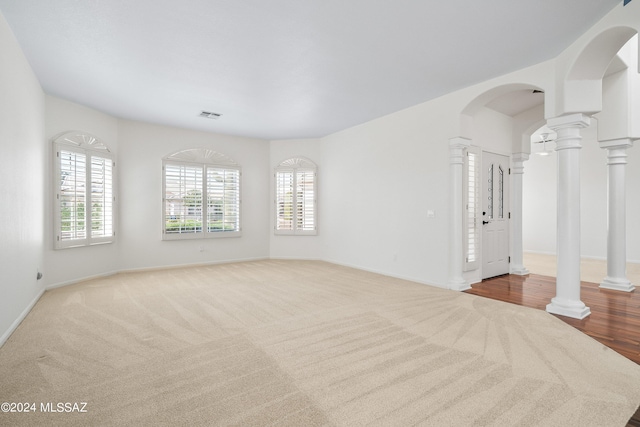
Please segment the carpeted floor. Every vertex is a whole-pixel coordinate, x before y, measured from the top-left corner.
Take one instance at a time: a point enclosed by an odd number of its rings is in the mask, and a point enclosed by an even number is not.
[[[454,426],[483,425],[624,426],[640,403],[640,367],[543,311],[536,310],[320,262],[274,260],[117,275],[46,292],[30,314],[0,350],[0,402],[35,403],[35,413],[0,413],[0,425],[244,425],[313,426],[317,425]],[[60,403],[76,403],[87,412],[41,412]]]

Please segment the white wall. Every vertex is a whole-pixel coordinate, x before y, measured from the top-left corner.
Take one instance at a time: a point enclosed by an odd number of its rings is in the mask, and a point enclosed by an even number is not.
[[[607,250],[607,181],[606,150],[600,148],[597,141],[597,120],[593,119],[590,127],[582,130],[581,170],[581,254],[585,257],[605,259]],[[548,156],[532,155],[525,165],[523,192],[523,238],[525,251],[556,254],[557,157],[555,152]],[[640,151],[637,146],[628,150],[627,181],[627,260],[640,263],[640,225],[637,220],[640,216],[640,192],[636,191],[640,183]]]
[[[44,284],[35,280],[38,270],[46,272],[43,265],[43,250],[44,204],[43,189],[45,184],[44,95],[37,80],[4,18],[0,15],[0,182],[0,197],[2,204],[0,211],[0,270],[2,274],[0,281],[0,345],[4,342],[26,314],[43,290]]]
[[[456,125],[446,120],[456,120],[457,116],[452,111],[451,96],[417,106],[329,136],[322,139],[322,214],[320,218],[323,231],[324,258],[329,261],[444,287],[447,282],[449,215],[448,217],[449,187],[448,179],[449,161],[448,139],[453,136],[448,129]],[[428,217],[428,211],[433,211],[433,217]]]
[[[585,257],[606,259],[607,246],[607,152],[599,147],[597,139],[597,120],[593,119],[592,124],[581,132],[583,137],[581,155],[581,255]]]
[[[473,145],[481,147],[483,151],[487,151],[505,155],[510,155],[512,150],[512,136],[513,118],[488,108],[481,108],[474,117],[474,126]]]
[[[71,283],[86,278],[107,274],[118,271],[118,263],[119,257],[118,250],[120,246],[118,242],[111,244],[54,250],[54,243],[55,230],[53,221],[54,215],[54,206],[53,197],[55,183],[53,177],[53,139],[63,133],[75,130],[89,133],[101,139],[115,156],[116,164],[116,179],[120,168],[118,148],[118,119],[90,108],[52,96],[46,95],[46,149],[47,161],[46,168],[47,185],[45,189],[45,210],[46,214],[45,235],[45,257],[46,269],[45,284],[50,287]]]
[[[555,254],[556,250],[557,198],[557,155],[555,151],[546,156],[531,154],[530,159],[524,163],[523,188],[523,251],[537,252],[549,254]]]
[[[275,235],[273,231],[275,220],[275,208],[274,204],[275,192],[273,176],[275,167],[284,160],[297,156],[303,156],[313,161],[318,168],[317,198],[323,200],[325,196],[322,183],[324,172],[322,158],[322,144],[320,139],[305,139],[301,140],[276,140],[270,142],[270,180],[270,203],[269,207],[270,229],[270,258],[323,259],[322,249],[323,225],[322,221],[318,221],[318,234],[313,236],[303,235]],[[318,205],[318,217],[322,216],[324,202]]]
[[[633,262],[640,263],[640,141],[636,141],[631,149],[627,150],[628,154],[628,160],[626,180],[627,200],[627,259]]]
[[[269,258],[269,217],[267,213],[270,205],[269,141],[200,132],[122,120],[119,122],[120,234],[119,239],[120,267],[124,270]],[[162,241],[162,170],[162,158],[177,151],[191,148],[208,148],[229,156],[242,167],[242,197],[242,236],[235,238],[223,238],[173,241]]]

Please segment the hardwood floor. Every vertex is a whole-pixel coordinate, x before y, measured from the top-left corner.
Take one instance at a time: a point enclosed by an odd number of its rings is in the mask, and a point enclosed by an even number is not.
[[[560,319],[635,362],[640,364],[640,291],[636,290],[630,293],[600,289],[597,283],[581,282],[581,300],[591,309],[591,315],[582,320],[575,319],[562,316],[555,316]],[[555,295],[555,277],[532,274],[525,276],[505,275],[485,280],[472,286],[468,293],[538,309],[545,310],[546,306]],[[640,407],[629,421],[628,426],[640,426]]]

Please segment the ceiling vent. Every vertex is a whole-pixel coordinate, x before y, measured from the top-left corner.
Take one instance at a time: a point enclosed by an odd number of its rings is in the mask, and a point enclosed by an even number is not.
[[[202,111],[199,115],[201,117],[207,118],[210,119],[218,119],[222,114],[211,112],[206,111]]]

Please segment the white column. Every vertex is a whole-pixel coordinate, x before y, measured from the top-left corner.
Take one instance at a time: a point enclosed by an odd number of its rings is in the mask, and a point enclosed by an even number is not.
[[[523,184],[524,162],[529,159],[529,153],[513,153],[512,158],[513,165],[511,177],[512,193],[511,216],[512,238],[512,254],[510,270],[510,274],[521,275],[525,275],[529,274],[523,263],[523,200],[522,196],[523,192]]]
[[[547,125],[558,134],[556,139],[558,187],[557,196],[558,200],[557,213],[557,264],[556,295],[547,306],[546,310],[551,313],[579,319],[583,319],[590,314],[590,310],[580,299],[580,159],[581,139],[580,130],[590,125],[590,118],[583,114],[572,114],[547,120]]]
[[[463,244],[463,162],[464,149],[470,147],[470,140],[458,137],[449,140],[450,154],[450,219],[451,223],[450,228],[449,251],[449,280],[448,285],[449,289],[461,291],[471,288],[463,276],[464,259]]]
[[[621,139],[609,141],[600,142],[600,147],[608,150],[608,212],[607,265],[607,276],[599,287],[603,288],[630,292],[636,289],[626,277],[626,201],[625,178],[627,159],[626,149],[632,146],[632,139]]]

